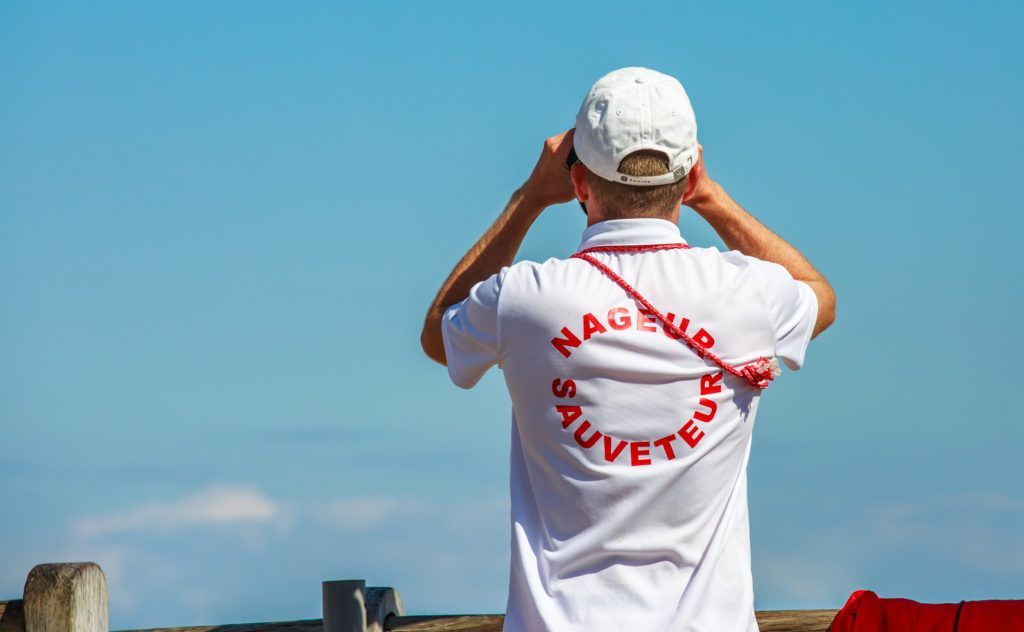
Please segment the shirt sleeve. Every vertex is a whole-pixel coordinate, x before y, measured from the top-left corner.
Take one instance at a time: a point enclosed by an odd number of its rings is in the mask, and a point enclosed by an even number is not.
[[[462,388],[468,389],[473,387],[492,365],[499,361],[498,347],[499,343],[498,303],[502,283],[509,269],[505,266],[497,273],[473,286],[466,299],[447,308],[442,319],[442,335],[448,372],[453,383]]]
[[[761,260],[761,275],[764,280],[764,295],[775,336],[775,353],[786,367],[796,371],[804,366],[804,357],[818,318],[818,299],[811,287],[802,281],[795,280],[790,272],[779,264]]]
[[[805,353],[817,318],[818,305],[815,293],[808,284],[794,279],[784,267],[775,263],[757,260],[757,268],[762,280],[762,290],[766,303],[776,342],[776,356],[792,370],[799,370],[804,362]]]

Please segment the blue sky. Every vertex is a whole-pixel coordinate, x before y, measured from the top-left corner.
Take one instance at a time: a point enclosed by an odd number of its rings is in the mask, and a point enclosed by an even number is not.
[[[642,64],[679,77],[692,97],[709,171],[747,208],[803,251],[833,282],[839,298],[838,323],[811,346],[804,371],[784,375],[762,402],[749,473],[756,598],[758,608],[837,607],[858,587],[928,601],[1019,597],[1024,575],[1024,477],[1021,472],[1022,297],[1019,270],[1022,69],[1021,8],[1018,3],[866,3],[617,4],[321,3],[0,3],[0,598],[16,597],[32,564],[90,558],[105,566],[114,628],[319,617],[319,581],[351,577],[400,588],[410,612],[503,612],[507,588],[509,403],[500,374],[491,372],[472,392],[456,389],[418,347],[421,318],[439,283],[528,174],[544,138],[568,127],[588,86],[611,68]],[[533,260],[572,253],[584,226],[577,206],[546,210],[519,255]],[[700,218],[684,211],[680,229],[692,244],[721,244]]]

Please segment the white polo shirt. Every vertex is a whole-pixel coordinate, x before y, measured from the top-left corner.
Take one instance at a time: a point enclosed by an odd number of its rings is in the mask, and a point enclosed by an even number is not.
[[[613,282],[584,260],[553,258],[541,263],[522,260],[475,285],[466,299],[446,310],[442,330],[450,378],[460,387],[471,388],[494,363],[502,369],[512,401],[511,462],[511,568],[504,631],[755,630],[747,512],[746,469],[760,392],[698,357]],[[818,303],[811,289],[780,266],[734,252],[694,248],[641,253],[593,255],[620,275],[685,332],[735,367],[775,355],[792,369],[800,368],[816,317]],[[660,218],[607,220],[587,227],[581,246],[683,243],[677,225]]]

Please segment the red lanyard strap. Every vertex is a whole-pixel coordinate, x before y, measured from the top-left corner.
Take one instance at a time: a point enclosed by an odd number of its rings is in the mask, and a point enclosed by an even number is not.
[[[688,347],[704,360],[709,360],[727,372],[746,381],[755,388],[762,390],[767,388],[771,380],[777,375],[778,367],[777,362],[762,356],[757,360],[741,368],[737,368],[723,360],[706,348],[698,344],[682,330],[668,319],[634,288],[620,276],[606,265],[589,254],[595,252],[628,253],[647,252],[674,249],[689,249],[687,244],[672,244],[600,246],[588,248],[574,254],[570,257],[587,261],[615,282],[640,304],[656,316],[674,336],[684,341]]]

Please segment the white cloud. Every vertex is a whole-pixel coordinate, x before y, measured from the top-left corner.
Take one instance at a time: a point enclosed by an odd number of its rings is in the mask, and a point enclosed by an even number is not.
[[[996,492],[981,491],[954,493],[896,503],[881,504],[873,508],[872,512],[877,521],[885,523],[918,520],[932,520],[968,514],[999,515],[1011,515],[1024,513],[1024,503],[1017,498]]]
[[[94,560],[107,572],[114,627],[136,629],[246,620],[249,616],[272,620],[309,617],[309,583],[336,577],[379,577],[379,583],[399,586],[417,601],[453,611],[460,606],[499,611],[507,581],[507,551],[494,543],[507,543],[507,495],[443,499],[403,494],[361,495],[290,499],[266,494],[256,485],[202,485],[179,495],[116,506],[112,511],[89,514],[62,526],[73,538],[52,537],[52,543],[28,552],[11,585],[19,588],[32,564],[45,560]],[[444,585],[436,583],[438,568],[452,579]],[[0,545],[0,558],[7,551]],[[267,577],[266,569],[277,569]]]
[[[80,516],[60,526],[63,533],[27,548],[20,564],[14,547],[0,545],[0,558],[10,557],[14,564],[0,564],[0,589],[9,584],[9,594],[16,594],[33,564],[43,561],[88,559],[100,564],[110,584],[112,627],[137,629],[240,621],[247,617],[293,619],[309,618],[309,582],[342,577],[377,577],[380,584],[397,586],[421,603],[454,610],[462,603],[482,610],[500,610],[508,576],[507,536],[508,494],[460,499],[365,493],[316,499],[269,496],[254,484],[205,484],[179,495],[154,498]],[[452,581],[437,585],[438,567]]]
[[[501,526],[506,525],[510,502],[507,493],[491,498],[475,499],[467,501],[426,502],[422,499],[398,496],[336,498],[313,508],[311,513],[325,523],[333,527],[356,531],[372,529],[397,519],[429,520],[432,524],[445,524],[459,531],[477,529],[482,521],[498,520]]]
[[[350,498],[336,499],[325,504],[316,511],[323,520],[337,527],[353,530],[365,530],[381,525],[403,513],[414,512],[419,509],[418,503],[393,497],[382,497],[380,498]]]
[[[73,523],[73,531],[81,537],[92,538],[119,533],[147,531],[175,531],[183,528],[248,523],[268,523],[281,513],[281,507],[257,488],[215,484],[174,501],[152,501],[115,513],[80,518]]]

